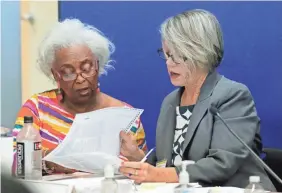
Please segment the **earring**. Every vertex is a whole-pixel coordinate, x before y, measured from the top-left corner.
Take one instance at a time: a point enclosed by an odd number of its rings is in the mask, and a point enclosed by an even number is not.
[[[96,93],[100,92],[100,83],[98,82],[96,90]]]
[[[59,82],[58,84],[57,82],[58,87],[57,91],[56,95],[57,93],[57,99],[60,101],[62,101],[63,98],[62,93],[60,86]]]

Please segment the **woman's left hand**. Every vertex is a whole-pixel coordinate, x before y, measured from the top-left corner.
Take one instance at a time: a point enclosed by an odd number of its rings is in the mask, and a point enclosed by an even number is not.
[[[149,182],[153,182],[156,176],[157,172],[157,168],[147,163],[137,162],[123,162],[119,170],[122,174],[128,177],[133,180],[137,183]]]
[[[136,139],[131,132],[125,133],[127,132],[122,131],[120,132],[121,144],[121,148],[120,150],[121,154],[129,160],[132,161],[139,161],[143,158],[145,154],[144,153],[141,149],[138,148],[137,140]]]

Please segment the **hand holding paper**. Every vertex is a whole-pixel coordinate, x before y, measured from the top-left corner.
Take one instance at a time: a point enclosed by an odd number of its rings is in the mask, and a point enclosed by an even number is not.
[[[130,132],[121,131],[120,133],[121,143],[120,153],[124,156],[128,158],[129,161],[140,161],[144,156],[145,155],[143,151],[138,148],[137,140],[136,139],[136,135],[134,135]]]
[[[44,160],[53,162],[68,168],[75,169],[81,171],[92,172],[102,171],[106,164],[113,164],[117,170],[120,165],[121,161],[118,157],[120,153],[120,139],[119,135],[121,130],[129,131],[133,124],[139,117],[142,114],[143,110],[124,107],[112,107],[89,112],[90,113],[77,114],[70,130],[63,142],[53,151],[44,158]]]

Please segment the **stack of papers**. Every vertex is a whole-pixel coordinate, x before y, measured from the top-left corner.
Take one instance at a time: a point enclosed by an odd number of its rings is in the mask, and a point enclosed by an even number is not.
[[[120,153],[120,139],[119,135],[122,130],[128,132],[139,117],[143,113],[143,109],[139,109],[124,107],[112,107],[89,112],[90,113],[77,114],[72,125],[69,132],[60,145],[43,159],[47,161],[51,161],[64,167],[86,172],[93,173],[101,172],[107,164],[113,165],[117,171],[122,161],[118,157]]]
[[[81,172],[74,172],[76,173],[65,174],[61,173],[59,174],[55,174],[43,176],[42,180],[45,181],[60,181],[70,179],[79,179],[83,178],[84,179],[103,177],[103,174],[96,174]]]

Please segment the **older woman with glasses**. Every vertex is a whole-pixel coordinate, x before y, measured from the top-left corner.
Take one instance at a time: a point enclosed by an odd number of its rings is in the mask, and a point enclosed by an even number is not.
[[[148,163],[132,162],[124,162],[120,169],[123,174],[139,183],[144,182],[179,182],[180,163],[184,160],[193,160],[196,164],[188,165],[186,169],[190,176],[190,182],[198,182],[204,186],[232,186],[244,188],[249,182],[249,176],[259,176],[264,189],[274,191],[275,189],[261,165],[255,160],[247,149],[233,136],[222,122],[209,110],[211,106],[215,107],[233,130],[258,154],[262,151],[262,144],[260,136],[260,120],[257,114],[254,101],[248,88],[244,85],[228,79],[217,73],[216,69],[222,60],[224,50],[223,45],[222,33],[219,22],[213,14],[204,10],[191,10],[179,14],[166,20],[161,26],[162,48],[157,51],[166,62],[170,79],[173,85],[179,87],[165,98],[162,104],[156,130],[156,149],[154,154],[148,159]]]
[[[34,126],[39,129],[42,137],[43,156],[55,149],[68,133],[76,114],[92,111],[108,107],[129,107],[131,106],[100,91],[99,87],[98,78],[100,75],[105,74],[107,69],[111,67],[109,58],[114,51],[114,45],[97,29],[89,25],[84,24],[75,19],[67,19],[54,26],[41,43],[38,56],[38,63],[43,73],[48,77],[56,82],[57,89],[33,95],[21,108],[18,115],[13,133],[14,137],[14,151],[15,149],[15,140],[18,133],[23,126],[23,116],[33,116]],[[120,136],[122,140],[121,151],[121,155],[130,160],[140,161],[143,157],[146,149],[145,134],[140,118],[131,129],[132,132],[126,133],[122,132]],[[46,167],[45,169],[47,173],[55,172],[66,173],[73,171],[46,161]]]

